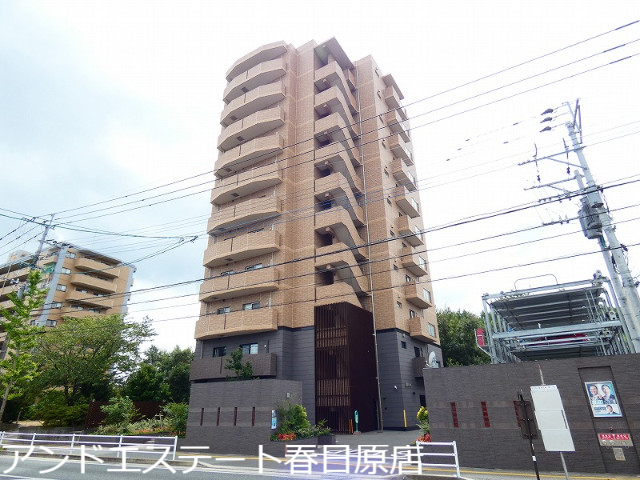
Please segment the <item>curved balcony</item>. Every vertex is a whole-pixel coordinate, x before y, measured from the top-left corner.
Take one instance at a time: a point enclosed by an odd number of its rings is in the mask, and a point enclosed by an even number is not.
[[[439,343],[439,339],[436,315],[435,314],[433,309],[425,311],[424,317],[417,316],[409,319],[409,333],[411,337],[429,343]],[[429,328],[429,324],[433,329],[433,335]]]
[[[278,283],[280,276],[280,270],[274,267],[266,267],[260,269],[216,277],[204,281],[201,286],[199,297],[200,301],[207,302],[212,302],[220,300],[278,290]]]
[[[11,285],[1,288],[0,289],[0,298],[5,297],[10,293],[13,292],[17,291],[17,286]]]
[[[111,278],[116,278],[120,276],[120,269],[88,258],[76,257],[74,264],[78,270],[93,271],[99,274],[99,275]]]
[[[421,309],[425,309],[432,306],[430,299],[425,298],[424,287],[415,283],[416,282],[412,282],[404,285],[404,293],[406,300]]]
[[[270,84],[261,86],[235,99],[225,106],[220,118],[220,122],[225,128],[238,120],[246,117],[258,111],[263,110],[281,101],[285,98],[285,90],[284,83],[281,81]]]
[[[392,195],[396,203],[401,210],[407,215],[413,218],[420,216],[420,207],[418,203],[415,199],[411,197],[408,190],[404,185],[400,185],[400,186],[393,189]]]
[[[350,130],[352,136],[357,136],[359,133],[359,129],[353,117],[357,110],[351,105],[347,101],[342,91],[334,86],[315,95],[314,107],[317,113],[321,116],[325,116],[331,113],[340,113]]]
[[[266,160],[282,152],[284,147],[284,139],[277,133],[275,134],[253,139],[225,152],[220,154],[215,164],[215,175],[220,178],[226,177],[238,171],[246,169],[258,163]]]
[[[424,245],[423,234],[417,226],[411,224],[409,220],[410,217],[408,215],[404,215],[396,219],[396,225],[399,235],[408,243],[414,247]]]
[[[319,159],[314,162],[315,167],[321,170],[329,169],[331,172],[343,175],[349,184],[350,188],[361,194],[364,191],[362,179],[356,172],[346,152],[342,151],[328,158]]]
[[[315,71],[314,82],[319,91],[323,91],[333,86],[338,87],[341,91],[349,104],[353,105],[353,112],[357,111],[357,101],[351,90],[355,89],[355,77],[349,70],[347,75],[345,76],[344,72],[337,62],[333,61]]]
[[[349,303],[355,306],[362,308],[362,305],[358,298],[352,290],[348,286],[341,282],[339,282],[329,285],[316,286],[316,299],[315,306],[344,302]]]
[[[340,206],[331,209],[316,213],[315,220],[316,225],[315,231],[321,234],[331,234],[340,242],[345,244],[351,249],[358,260],[364,259],[364,250],[354,248],[365,244],[364,240],[360,237],[350,216],[346,209]]]
[[[214,267],[271,253],[280,250],[281,239],[279,231],[274,230],[270,230],[256,233],[250,233],[238,236],[228,240],[216,242],[207,248],[204,255],[204,265],[208,267]]]
[[[193,381],[200,380],[219,379],[223,379],[234,376],[234,372],[230,371],[225,368],[226,360],[231,358],[229,355],[222,357],[212,357],[195,359],[191,363],[189,380]],[[244,356],[242,360],[242,363],[251,362],[254,377],[265,377],[276,376],[277,372],[277,355],[274,353],[262,353]],[[220,335],[214,334],[214,336],[200,337],[196,336],[196,339],[201,340],[211,338],[215,338]],[[196,326],[196,332],[198,331],[200,319]]]
[[[329,270],[334,271],[341,281],[349,285],[357,295],[366,295],[368,290],[367,281],[353,253],[346,244],[340,243],[336,243],[331,245],[319,248],[316,251],[315,268],[323,270]]]
[[[315,131],[314,135],[322,142],[338,142],[342,143],[345,150],[356,147],[354,146],[353,137],[358,137],[352,125],[348,125],[340,114],[336,112],[315,121]]]
[[[393,110],[384,114],[383,118],[391,131],[395,134],[399,134],[403,139],[404,141],[408,142],[411,140],[409,134],[409,125],[408,121],[403,119],[397,110]]]
[[[4,283],[6,285],[12,280],[16,279],[20,281],[24,281],[27,277],[30,270],[29,268],[17,268],[19,269],[11,270],[4,274],[0,275],[0,283]]]
[[[283,174],[280,163],[273,163],[242,172],[236,175],[223,178],[217,182],[211,194],[211,203],[217,205],[222,205],[236,199],[250,195],[259,191],[276,185],[281,183]]]
[[[278,41],[257,48],[242,57],[235,62],[233,64],[226,73],[226,80],[230,81],[237,76],[242,73],[261,63],[280,57],[287,51],[287,44],[283,41]]]
[[[397,181],[401,184],[405,186],[409,191],[417,191],[417,183],[415,178],[410,172],[402,160],[398,158],[394,158],[391,165],[392,174]]]
[[[75,302],[84,305],[89,305],[87,306],[109,309],[113,308],[114,303],[113,299],[109,298],[101,297],[93,295],[89,293],[84,293],[73,290],[67,292],[66,296],[66,300]]]
[[[116,284],[110,281],[104,280],[84,274],[71,274],[70,277],[69,282],[74,285],[88,288],[93,290],[97,290],[101,292],[112,293],[116,293],[117,289]]]
[[[208,226],[207,230],[209,234],[219,234],[226,230],[275,217],[281,214],[282,206],[282,202],[279,197],[267,197],[255,198],[235,204],[228,204],[212,215],[208,222]]]
[[[414,164],[412,151],[408,147],[406,142],[397,134],[396,134],[389,137],[389,146],[394,156],[400,158],[404,161],[407,166],[410,166]]]
[[[218,138],[218,149],[225,151],[231,149],[245,142],[253,139],[271,131],[283,125],[285,116],[283,108],[280,106],[259,111],[235,123],[224,129]]]
[[[195,340],[205,340],[224,336],[239,335],[269,331],[277,330],[278,322],[278,314],[276,309],[264,308],[254,310],[233,312],[223,315],[211,315],[201,318],[196,322],[195,335]]]
[[[341,206],[347,210],[356,226],[360,226],[364,225],[363,220],[364,216],[362,207],[358,204],[347,180],[341,173],[334,173],[333,174],[320,178],[315,181],[315,197],[322,202],[331,201],[332,206]]]
[[[413,247],[408,246],[401,249],[401,260],[402,266],[417,276],[423,276],[427,274],[426,266],[426,262],[420,256],[414,252]]]
[[[332,158],[337,155],[346,154],[351,161],[353,166],[357,167],[361,166],[360,156],[359,152],[352,141],[345,139],[316,149],[316,161],[322,161],[329,158]]]
[[[273,60],[267,61],[259,64],[232,79],[227,85],[224,91],[223,100],[225,103],[229,103],[236,98],[262,85],[266,85],[272,83],[281,78],[286,74],[286,64],[284,58],[278,58]]]

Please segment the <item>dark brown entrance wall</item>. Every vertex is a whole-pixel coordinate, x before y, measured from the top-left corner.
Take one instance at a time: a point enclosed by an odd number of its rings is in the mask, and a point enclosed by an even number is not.
[[[532,470],[533,466],[528,444],[522,437],[514,402],[521,389],[526,400],[531,400],[530,386],[541,385],[540,369],[546,385],[558,385],[576,451],[564,454],[569,471],[593,473],[617,473],[640,474],[639,448],[640,436],[640,354],[633,354],[478,366],[431,369],[424,369],[426,401],[430,417],[433,441],[457,441],[461,465],[472,467],[518,469]],[[592,382],[610,382],[615,389],[616,403],[623,416],[594,417],[585,384]],[[562,466],[559,452],[545,452],[542,439],[533,440],[539,467],[543,471],[562,471]],[[622,434],[616,438],[630,438],[632,445],[602,446],[598,434]]]

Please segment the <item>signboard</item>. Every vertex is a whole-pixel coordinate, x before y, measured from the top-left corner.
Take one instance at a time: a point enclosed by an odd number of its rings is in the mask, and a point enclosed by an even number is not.
[[[277,429],[277,414],[276,410],[272,410],[271,425],[271,429],[273,430]]]
[[[585,386],[587,394],[592,411],[593,416],[597,418],[602,417],[623,417],[612,381],[607,380],[605,381],[585,382]]]
[[[559,392],[556,385],[543,385],[539,386],[531,386],[531,393],[535,411],[536,420],[541,433],[545,449],[550,452],[552,451],[563,452],[573,452],[575,449]]]
[[[598,438],[600,445],[605,446],[619,447],[626,446],[633,446],[633,442],[629,433],[598,433]]]

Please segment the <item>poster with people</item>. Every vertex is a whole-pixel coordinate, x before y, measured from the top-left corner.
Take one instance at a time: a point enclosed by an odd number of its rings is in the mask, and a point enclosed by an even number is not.
[[[592,411],[594,417],[623,417],[613,385],[612,381],[598,381],[596,382],[585,382],[585,385]]]

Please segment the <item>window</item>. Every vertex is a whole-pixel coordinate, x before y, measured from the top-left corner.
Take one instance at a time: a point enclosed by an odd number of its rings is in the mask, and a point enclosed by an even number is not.
[[[77,310],[84,310],[84,307],[79,305],[74,305],[71,307]]]
[[[419,212],[420,210],[419,204],[413,199],[410,199],[411,204],[415,210]]]
[[[226,346],[222,346],[220,347],[214,347],[213,350],[213,357],[222,357],[226,355]]]
[[[75,290],[81,293],[85,293],[85,294],[89,292],[85,289],[80,288],[76,288]]]
[[[408,275],[407,276],[406,274],[405,279],[407,283],[411,283],[412,282],[412,278]]]
[[[51,308],[54,309],[62,308],[62,302],[54,302],[51,304]]]
[[[431,294],[429,290],[425,288],[423,290],[424,299],[429,303],[432,303],[431,298]]]
[[[250,302],[252,303],[247,303],[243,304],[242,309],[245,310],[252,310],[259,309],[260,307],[260,302]]]
[[[401,341],[401,348],[403,349],[407,349],[407,343],[405,341]]]
[[[251,344],[246,344],[240,345],[240,349],[242,350],[242,354],[245,355],[251,355],[258,354],[258,345],[257,343],[253,343]]]
[[[100,312],[100,310],[96,308],[89,308],[88,310],[89,312],[99,314]]]
[[[388,197],[386,200],[389,205],[391,205],[391,201]]]
[[[61,273],[66,274],[71,274],[71,270],[69,268],[63,267],[62,266]]]
[[[258,229],[248,230],[250,231],[246,232],[250,234],[257,233],[264,231],[264,228],[256,228]]]
[[[394,264],[393,266],[394,270],[398,270],[398,266]]]
[[[67,290],[67,286],[65,285],[59,284],[61,285],[59,285],[55,288],[59,291],[65,292]]]
[[[402,303],[399,301],[396,302],[398,308],[402,309],[400,308],[402,308]]]
[[[419,347],[415,347],[414,345],[414,353],[415,357],[421,357],[421,352]]]
[[[217,314],[219,315],[226,314],[230,313],[230,307],[228,306],[224,306],[226,307],[221,307],[217,309]]]
[[[426,260],[424,258],[420,257],[418,257],[418,259],[420,267],[421,267],[426,270],[427,266],[426,265]]]
[[[233,274],[235,272],[232,270],[228,270],[230,271],[225,271],[220,273],[220,276],[225,276]]]
[[[411,309],[410,308],[409,313],[410,318],[415,318],[417,315],[415,311]]]
[[[68,258],[72,259],[76,257],[76,254],[71,252],[67,252],[66,254],[65,252],[65,257]]]
[[[262,263],[257,263],[259,264],[250,265],[245,267],[245,270],[248,271],[264,268]]]
[[[384,169],[384,174],[388,177],[389,177],[389,173],[386,167]]]
[[[390,232],[389,231],[391,237],[395,237],[395,235],[393,231],[391,229]]]
[[[380,90],[377,90],[377,96],[380,98],[382,98],[382,94]]]
[[[431,337],[436,337],[436,329],[434,325],[430,323],[427,324],[428,330],[428,332]]]
[[[55,320],[46,320],[45,325],[51,327],[55,326],[57,325],[57,321]]]

